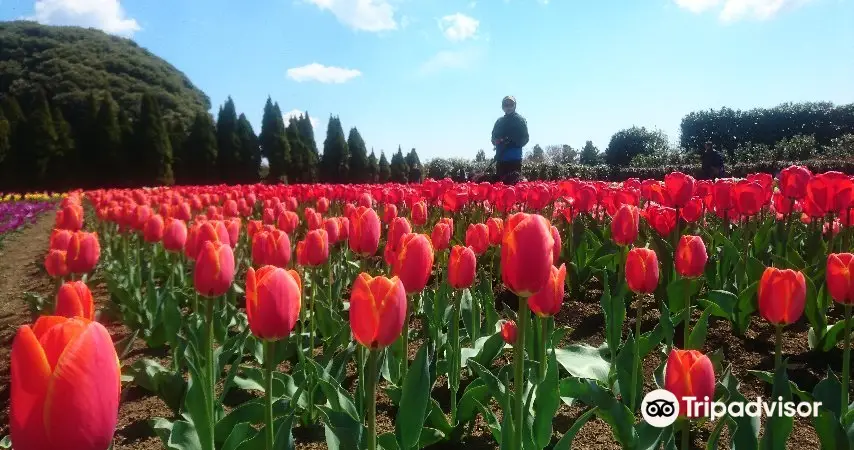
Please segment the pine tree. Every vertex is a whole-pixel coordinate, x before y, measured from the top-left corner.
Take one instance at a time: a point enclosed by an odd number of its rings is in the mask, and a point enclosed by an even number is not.
[[[237,181],[239,177],[240,155],[240,141],[237,134],[238,118],[236,111],[235,105],[230,95],[227,100],[220,110],[217,118],[216,129],[218,156],[218,163],[220,175],[220,180],[227,183],[232,183]]]
[[[397,152],[393,155],[390,168],[391,172],[391,181],[397,183],[408,183],[408,174],[409,170],[400,145]]]
[[[172,168],[172,150],[168,134],[159,105],[153,95],[143,94],[141,101],[140,114],[134,128],[134,138],[135,152],[141,163],[139,173],[139,182],[143,185],[174,185],[174,176]]]
[[[0,111],[9,123],[12,128],[25,118],[17,98],[7,93],[3,98],[3,100],[0,104]]]
[[[118,108],[111,95],[107,92],[101,102],[92,132],[92,146],[89,150],[90,154],[94,156],[95,164],[94,168],[97,172],[98,176],[92,181],[96,181],[95,185],[108,186],[114,186],[123,180],[126,170],[126,165],[122,139],[122,130],[119,123]]]
[[[542,147],[537,143],[533,148],[530,157],[531,161],[538,163],[542,163],[545,162],[545,153]]]
[[[259,180],[259,175],[261,160],[261,155],[260,144],[251,124],[243,113],[239,115],[237,127],[237,134],[240,145],[239,148],[239,159],[241,167],[240,178],[240,183],[257,183]]]
[[[308,168],[309,182],[316,182],[319,178],[320,164],[321,158],[318,152],[313,126],[307,110],[304,115],[299,118],[298,123],[301,141],[304,145],[305,158]]]
[[[308,160],[307,149],[302,141],[299,129],[299,119],[295,117],[290,117],[286,130],[286,136],[291,152],[291,162],[289,168],[289,181],[296,183],[302,183],[307,182],[308,176]]]
[[[27,112],[26,120],[21,123],[20,139],[16,140],[14,170],[18,180],[19,189],[32,189],[45,188],[49,180],[47,178],[51,159],[55,156],[57,136],[50,109],[44,91],[37,89]]]
[[[272,99],[268,97],[263,116],[261,132],[259,137],[262,151],[267,160],[269,165],[268,180],[272,182],[280,182],[285,179],[290,157],[290,150],[286,136],[286,132],[281,111],[277,103],[273,104]]]
[[[8,163],[10,159],[11,147],[11,129],[10,122],[5,118],[2,107],[0,110],[0,191],[4,190],[8,188]]]
[[[349,163],[350,182],[357,183],[363,183],[368,181],[368,161],[366,144],[355,126],[350,131],[348,136],[347,145],[350,154]]]
[[[423,172],[421,163],[415,148],[412,148],[410,152],[407,155],[405,159],[408,169],[408,182],[419,183],[422,181],[422,172]]]
[[[75,180],[77,174],[69,170],[77,160],[75,144],[70,124],[66,121],[60,109],[55,105],[52,110],[52,117],[57,138],[55,152],[49,164],[49,178],[50,182],[49,186],[56,189],[63,188],[78,187],[73,185],[80,182]]]
[[[185,179],[178,179],[183,184],[209,184],[217,182],[219,175],[217,140],[213,120],[209,113],[200,110],[196,115],[185,143],[183,153],[186,159],[182,165]]]
[[[330,116],[327,131],[327,136],[324,142],[324,146],[322,160],[322,165],[325,176],[325,181],[332,183],[343,183],[348,180],[349,170],[349,151],[347,147],[347,143],[340,120],[337,116]]]
[[[89,91],[85,104],[81,105],[82,110],[79,117],[72,115],[78,158],[77,165],[81,187],[95,187],[97,182],[104,175],[99,173],[102,161],[99,160],[98,147],[98,124],[97,120],[101,103],[95,91]]]
[[[378,177],[378,181],[381,183],[387,183],[391,178],[391,170],[389,162],[386,157],[383,150],[381,151],[381,155],[378,167],[379,172]]]
[[[587,140],[582,150],[579,157],[579,163],[583,165],[595,165],[600,163],[601,157],[600,153],[598,148],[593,145],[592,141]]]
[[[483,149],[479,149],[477,153],[475,158],[475,162],[486,162],[486,155],[484,150]]]
[[[185,151],[185,144],[188,137],[188,131],[185,127],[184,122],[181,118],[176,117],[168,121],[167,125],[167,129],[169,136],[170,143],[173,153],[173,171],[176,182],[186,179],[187,172],[193,170],[187,164],[187,157]]]
[[[379,180],[379,165],[373,147],[368,158],[368,183],[377,183]]]

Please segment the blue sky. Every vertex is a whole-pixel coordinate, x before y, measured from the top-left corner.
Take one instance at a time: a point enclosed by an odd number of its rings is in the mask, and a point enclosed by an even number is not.
[[[262,108],[268,94],[286,111],[309,111],[317,124],[315,133],[321,146],[330,113],[339,115],[345,128],[357,126],[369,147],[388,151],[416,147],[421,158],[474,155],[478,148],[490,149],[489,136],[504,94],[517,96],[520,113],[528,119],[532,145],[568,144],[580,148],[588,138],[603,150],[614,132],[635,125],[663,129],[673,142],[678,140],[680,119],[690,111],[707,108],[772,106],[787,101],[854,102],[854,0],[204,0],[0,0],[0,20],[29,17],[44,23],[83,25],[130,37],[185,72],[210,97],[215,109],[230,95],[259,131]]]

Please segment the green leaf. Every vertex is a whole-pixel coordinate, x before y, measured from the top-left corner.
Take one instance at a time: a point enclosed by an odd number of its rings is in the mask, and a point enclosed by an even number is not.
[[[624,448],[635,448],[637,441],[637,436],[634,426],[635,419],[633,414],[626,406],[616,399],[610,391],[597,384],[594,380],[574,378],[565,378],[560,381],[559,396],[575,398],[587,405],[596,408],[596,415],[609,424],[615,440]]]
[[[7,435],[8,436],[4,436],[2,440],[0,440],[0,448],[9,449],[13,446],[12,445],[11,436]]]
[[[398,444],[402,450],[406,450],[414,448],[418,445],[427,413],[427,407],[429,403],[432,384],[429,371],[428,350],[429,343],[425,343],[418,351],[413,364],[406,373],[398,415],[395,420],[395,427]]]
[[[772,450],[785,449],[787,441],[793,427],[793,418],[784,416],[780,410],[768,416],[766,421],[765,432],[761,441],[761,445],[764,450]],[[784,402],[791,400],[791,393],[789,387],[789,382],[786,369],[786,360],[775,372],[774,382],[772,392],[772,399],[779,399],[781,396]],[[781,403],[778,407],[782,407]]]
[[[560,398],[555,394],[558,390],[558,373],[556,357],[548,358],[548,365],[545,378],[543,381],[536,385],[536,396],[534,402],[534,413],[533,435],[537,448],[541,449],[546,447],[551,440],[552,432],[552,425],[557,412],[560,406]]]
[[[476,340],[473,348],[460,348],[461,358],[461,367],[467,367],[470,358],[484,366],[491,366],[493,361],[500,355],[505,346],[501,333],[498,331],[487,337],[482,337]]]
[[[505,403],[509,388],[502,383],[498,378],[487,369],[475,361],[470,361],[469,366],[478,376],[488,388],[492,396],[501,404]]]
[[[707,334],[709,317],[712,312],[712,308],[706,308],[703,312],[689,335],[688,344],[686,349],[694,349],[698,350],[702,348],[705,342]]]
[[[230,432],[242,423],[261,423],[264,419],[264,399],[261,398],[243,403],[233,410],[227,415],[218,421],[215,426],[215,435],[218,439],[218,442],[227,436],[231,436]]]
[[[751,417],[745,414],[740,417],[733,417],[729,425],[732,442],[732,448],[735,450],[754,450],[758,449],[758,439],[760,422],[759,417]],[[721,378],[721,383],[729,394],[729,402],[747,403],[746,399],[738,390],[739,385],[737,379],[731,374],[731,370],[728,367]]]
[[[623,324],[626,316],[626,306],[622,295],[613,296],[611,295],[607,271],[603,273],[603,292],[600,302],[605,318],[605,332],[608,348],[615,352],[620,345]]]
[[[791,392],[797,396],[802,401],[807,402],[811,402],[814,400],[813,395],[800,389],[795,383],[796,382],[790,380],[789,383]],[[774,380],[774,373],[766,371],[758,371],[750,370],[747,372],[768,384],[773,386]]]
[[[610,353],[607,346],[595,348],[585,344],[580,344],[576,345],[571,345],[564,349],[555,349],[554,353],[558,363],[571,375],[575,377],[593,379],[603,383],[607,384],[610,370],[610,362],[604,357]]]
[[[709,450],[717,450],[719,447],[719,443],[720,435],[725,425],[727,424],[728,420],[727,418],[721,418],[715,425],[708,439],[706,449]]]
[[[476,379],[467,386],[458,404],[457,418],[460,423],[466,423],[475,419],[478,409],[478,404],[485,404],[491,395],[489,389],[480,379]]]
[[[294,417],[291,413],[288,416],[278,419],[274,422],[274,426],[277,430],[274,440],[274,450],[294,450],[295,445],[292,430]]]
[[[560,439],[552,450],[570,450],[575,437],[582,427],[593,417],[596,412],[596,408],[590,408],[576,420],[567,432]]]
[[[474,302],[471,291],[468,289],[464,289],[460,297],[459,304],[461,318],[462,318],[467,335],[471,341],[475,341],[478,337],[474,335],[474,325],[472,317],[473,303]]]
[[[669,310],[674,311],[680,311],[685,308],[686,303],[686,299],[694,297],[699,291],[701,284],[698,279],[688,278],[677,278],[667,286],[667,297]]]
[[[427,427],[423,427],[420,433],[420,438],[417,444],[417,448],[423,448],[428,447],[439,442],[445,438],[445,434],[439,430],[433,428]]]
[[[251,427],[249,423],[244,422],[236,425],[231,430],[221,449],[222,450],[236,450],[240,445],[250,434],[250,429],[253,434],[257,432]]]
[[[133,377],[133,383],[155,394],[177,415],[180,411],[187,383],[181,375],[165,368],[156,361],[148,358],[144,358],[137,361],[127,368],[127,374]]]
[[[842,408],[840,394],[842,391],[842,386],[840,381],[837,377],[834,372],[828,369],[826,377],[817,383],[813,391],[813,396],[816,402],[822,402],[822,408],[832,412],[837,418],[841,417],[841,412]]]
[[[652,426],[645,422],[642,422],[637,426],[638,442],[637,450],[656,450],[658,449],[663,438],[669,429],[672,434],[672,427],[658,428]]]
[[[201,450],[215,450],[209,446],[213,441],[213,436],[214,430],[210,427],[213,420],[211,413],[208,408],[209,402],[213,403],[205,383],[202,381],[204,378],[194,362],[188,361],[189,376],[188,389],[184,404],[184,416],[193,426],[198,435],[198,439],[202,443]]]
[[[708,299],[719,307],[727,315],[723,317],[728,319],[732,318],[736,307],[738,303],[738,297],[734,294],[728,291],[722,290],[712,290],[707,293]]]
[[[838,321],[832,325],[828,326],[822,336],[822,341],[821,349],[823,352],[827,352],[834,348],[839,343],[843,341],[844,337],[844,333],[845,319]]]
[[[360,443],[362,439],[363,428],[359,420],[354,418],[348,414],[335,411],[323,405],[316,406],[321,414],[325,429],[326,442],[329,450],[347,450],[361,448]]]
[[[631,411],[635,411],[640,404],[642,391],[643,374],[640,372],[641,364],[641,359],[637,353],[633,332],[629,331],[627,338],[619,352],[615,362],[619,391],[622,401]],[[633,371],[636,371],[635,383],[632,386]]]
[[[642,335],[639,341],[640,352],[639,357],[644,358],[645,356],[662,342],[664,333],[663,334],[661,323],[660,323],[655,326],[653,330]]]

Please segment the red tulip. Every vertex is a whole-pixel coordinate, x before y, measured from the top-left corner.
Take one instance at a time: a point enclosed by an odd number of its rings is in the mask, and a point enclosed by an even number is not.
[[[282,230],[275,229],[270,231],[262,231],[255,234],[252,243],[252,255],[253,264],[258,266],[271,265],[278,267],[285,268],[290,261],[291,255],[291,249],[289,236]]]
[[[529,297],[543,288],[547,284],[553,261],[553,254],[554,240],[551,234],[550,223],[542,216],[534,214],[516,213],[509,217],[506,225],[501,248],[501,273],[504,284],[517,295],[523,297]]]
[[[81,317],[90,320],[94,320],[94,302],[92,294],[87,285],[81,281],[75,281],[73,282],[67,282],[60,286],[57,296],[55,310],[55,315],[71,318],[76,317]]]
[[[337,217],[332,217],[324,220],[322,228],[326,231],[328,238],[328,243],[331,245],[339,242],[340,238],[340,222]]]
[[[355,280],[351,293],[349,315],[352,331],[355,339],[367,348],[380,349],[388,346],[395,342],[400,335],[403,327],[407,309],[407,299],[403,284],[397,276],[390,279],[382,276],[373,278],[366,273],[361,273]]]
[[[791,199],[802,199],[806,196],[807,184],[812,177],[812,174],[806,167],[793,165],[781,171],[779,175],[779,185],[782,195]]]
[[[231,247],[225,243],[214,241],[205,241],[198,254],[193,273],[194,277],[194,286],[200,295],[208,297],[216,297],[224,295],[231,286],[235,273],[235,265],[234,256]]]
[[[350,219],[349,245],[351,250],[355,253],[365,257],[374,255],[378,248],[380,236],[380,223],[378,215],[373,209],[362,206],[358,208]]]
[[[287,337],[293,329],[299,317],[301,302],[301,289],[298,274],[292,270],[288,271],[274,266],[267,265],[256,271],[250,267],[247,272],[246,279],[246,308],[249,326],[253,335],[260,339],[274,341]]]
[[[165,225],[163,218],[159,214],[150,215],[143,226],[143,237],[146,242],[151,243],[160,242],[163,237]]]
[[[448,248],[450,244],[451,234],[451,230],[447,223],[440,222],[435,225],[431,235],[431,240],[435,250],[439,251],[444,250]]]
[[[489,246],[489,233],[487,225],[483,223],[473,223],[468,226],[465,236],[465,242],[477,255],[481,255],[485,253]]]
[[[760,315],[772,324],[782,325],[794,323],[802,316],[805,307],[806,287],[805,279],[802,273],[790,269],[782,270],[770,267],[765,270],[760,280],[758,288],[758,304]]]
[[[630,250],[627,256],[625,266],[625,275],[628,286],[634,293],[643,293],[647,294],[652,293],[656,290],[659,280],[659,268],[657,255],[653,250],[645,248],[636,247]]]
[[[45,268],[48,274],[52,277],[65,277],[70,273],[66,262],[67,252],[63,250],[50,249],[45,258]]]
[[[68,248],[66,259],[69,271],[73,273],[82,274],[90,272],[94,269],[98,262],[100,255],[100,246],[97,233],[93,233],[78,231],[73,235]]]
[[[277,227],[287,233],[292,234],[297,228],[299,224],[299,216],[295,212],[291,211],[283,211],[278,217],[276,223]]]
[[[65,205],[56,213],[55,228],[62,229],[66,229],[70,231],[80,231],[83,227],[83,209],[79,205],[73,204]]]
[[[547,317],[556,315],[559,312],[563,302],[565,289],[566,267],[563,263],[559,269],[553,266],[546,286],[541,290],[528,298],[528,305],[532,312],[541,317]]]
[[[639,211],[637,207],[625,204],[618,209],[611,222],[612,239],[619,245],[627,246],[633,244],[637,238],[639,230]]]
[[[236,248],[240,234],[240,230],[242,223],[240,218],[235,217],[230,219],[229,219],[224,222],[229,238],[229,243],[232,249]]]
[[[562,242],[560,234],[558,230],[555,226],[551,226],[551,233],[554,240],[553,255],[553,264],[559,262],[562,248]]]
[[[296,248],[296,260],[297,264],[304,267],[309,265],[305,249],[306,244],[305,240],[302,240],[297,243]]]
[[[386,246],[391,248],[391,250],[396,251],[399,247],[401,237],[412,232],[409,221],[404,217],[396,217],[391,222],[389,226]]]
[[[410,233],[405,235],[401,238],[397,253],[393,271],[393,275],[399,277],[402,282],[407,294],[419,292],[423,290],[430,276],[433,264],[434,256],[432,245],[428,237],[423,234]]]
[[[701,237],[690,235],[683,235],[680,239],[675,254],[675,266],[677,273],[683,277],[690,278],[700,277],[704,273],[705,267],[708,257],[705,245]]]
[[[826,270],[826,278],[829,295],[837,302],[843,304],[854,304],[854,278],[854,254],[850,253],[838,253],[828,255]]]
[[[324,197],[322,197],[317,200],[316,207],[317,205],[317,211],[321,214],[326,214],[329,208],[330,203],[328,198]]]
[[[181,251],[185,246],[187,241],[188,235],[187,227],[184,221],[179,219],[171,218],[166,222],[162,240],[164,247],[167,251],[177,252]]]
[[[489,241],[491,245],[500,245],[501,243],[503,232],[503,220],[499,218],[492,217],[487,220],[486,224],[488,229]]]
[[[411,214],[411,219],[413,224],[417,226],[423,226],[427,221],[427,209],[426,204],[422,201],[413,204]]]
[[[389,224],[398,216],[398,210],[396,204],[384,204],[383,221],[384,223]]]
[[[755,182],[744,180],[740,180],[734,187],[732,193],[734,197],[734,202],[738,213],[747,216],[751,216],[757,214],[765,203],[765,193],[761,185]]]
[[[703,417],[703,415],[696,415],[688,409],[686,397],[694,397],[697,401],[701,401],[707,397],[713,400],[715,389],[715,379],[714,368],[709,358],[697,350],[679,350],[674,348],[669,355],[666,367],[664,388],[674,394],[679,402],[679,416],[688,418]]]
[[[305,240],[305,256],[307,265],[314,267],[319,266],[326,263],[329,257],[329,239],[326,230],[321,228],[307,232]]]
[[[67,251],[69,244],[74,232],[66,229],[54,229],[51,234],[49,248],[52,249]]]
[[[690,200],[693,196],[695,180],[689,175],[684,174],[680,172],[672,172],[664,176],[664,186],[670,198],[670,206],[677,208],[684,207]]]
[[[644,217],[650,225],[660,236],[665,237],[670,235],[677,225],[677,220],[676,209],[669,207],[664,207],[653,204],[650,204],[644,211]]]
[[[502,337],[506,344],[508,344],[512,346],[516,344],[517,340],[517,327],[515,322],[511,320],[506,320],[501,322],[501,333]]]
[[[106,449],[111,445],[117,422],[121,386],[119,362],[110,335],[101,324],[80,318],[71,319],[54,316],[41,316],[32,328],[26,325],[19,328],[14,340],[11,353],[11,371],[9,423],[15,450],[67,449],[72,450]]]
[[[476,272],[476,256],[474,252],[470,247],[466,247],[455,245],[451,250],[448,262],[448,281],[451,287],[455,289],[462,289],[469,288],[473,283]]]

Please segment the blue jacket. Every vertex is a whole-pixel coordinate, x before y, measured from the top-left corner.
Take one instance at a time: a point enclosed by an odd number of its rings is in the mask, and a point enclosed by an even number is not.
[[[499,161],[522,161],[522,148],[528,143],[529,139],[527,124],[524,118],[514,111],[499,118],[495,124],[492,133],[492,141],[496,148],[497,153],[496,158]]]

